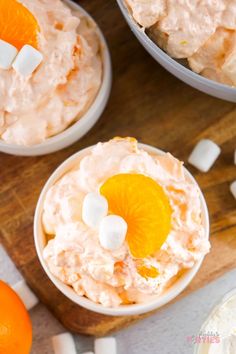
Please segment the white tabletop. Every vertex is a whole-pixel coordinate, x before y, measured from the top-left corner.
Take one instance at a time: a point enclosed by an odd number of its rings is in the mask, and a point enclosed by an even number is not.
[[[118,354],[179,354],[193,354],[194,344],[190,343],[189,338],[197,335],[201,325],[213,307],[222,297],[226,293],[236,287],[236,269],[235,269],[204,288],[184,298],[177,302],[159,310],[156,314],[114,334],[117,339],[118,347]],[[53,354],[50,338],[52,336],[64,332],[65,330],[43,305],[39,303],[30,313],[33,322],[34,338],[32,354]],[[12,285],[19,280],[21,276],[1,246],[0,247],[0,278]],[[89,350],[93,350],[93,338],[82,336],[75,336],[77,346],[78,354],[82,353]]]

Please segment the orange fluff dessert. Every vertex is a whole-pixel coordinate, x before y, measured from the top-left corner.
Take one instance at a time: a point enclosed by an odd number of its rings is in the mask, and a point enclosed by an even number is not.
[[[78,295],[85,296],[95,302],[107,307],[146,302],[161,294],[186,270],[191,268],[208,252],[210,247],[203,224],[200,194],[197,184],[188,179],[181,162],[168,153],[160,154],[150,154],[141,148],[134,138],[116,138],[104,143],[100,143],[88,150],[87,154],[75,164],[73,169],[64,173],[62,178],[57,181],[48,191],[45,198],[42,220],[44,231],[49,241],[45,247],[43,256],[51,272],[64,283],[70,285]]]
[[[236,23],[235,19],[236,13],[236,2],[233,0],[204,0],[200,1],[194,0],[190,1],[186,0],[181,1],[169,0],[124,0],[130,11],[134,19],[142,28],[146,29],[149,36],[172,57],[178,59],[187,59],[189,66],[193,71],[213,80],[232,86],[236,86]]]
[[[50,137],[59,134],[83,116],[87,111],[96,97],[101,85],[103,68],[101,50],[102,50],[97,27],[89,18],[79,11],[73,11],[63,2],[59,0],[0,0],[0,36],[1,44],[8,44],[9,56],[14,48],[22,55],[14,65],[6,69],[0,67],[0,137],[5,143],[27,146],[40,144]],[[27,74],[27,68],[23,61],[28,60],[31,66],[36,59],[35,70]],[[30,53],[33,57],[29,58]]]

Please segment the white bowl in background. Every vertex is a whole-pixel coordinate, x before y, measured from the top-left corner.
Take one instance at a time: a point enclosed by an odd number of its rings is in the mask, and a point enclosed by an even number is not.
[[[222,299],[212,310],[203,324],[200,330],[200,333],[206,334],[206,327],[211,317],[214,316],[217,311],[227,302],[231,299],[236,297],[236,288],[234,288],[234,289],[225,294]],[[208,344],[206,344],[203,342],[199,343],[197,343],[194,348],[194,354],[208,354],[209,352],[208,348],[209,350]],[[218,333],[219,335],[221,334],[219,333]],[[218,345],[216,344],[215,344],[216,346]]]
[[[194,72],[178,62],[172,58],[167,54],[153,42],[139,25],[135,21],[124,3],[124,0],[116,0],[119,6],[123,15],[132,31],[140,42],[154,59],[160,64],[167,70],[178,78],[186,83],[191,86],[201,91],[213,96],[226,100],[233,102],[236,102],[236,88],[206,78]]]
[[[101,86],[98,93],[93,102],[86,112],[79,120],[59,134],[48,138],[42,143],[30,146],[24,146],[13,144],[9,144],[0,139],[0,151],[8,154],[24,156],[35,156],[47,154],[60,150],[67,147],[77,141],[82,137],[93,127],[100,117],[105,108],[110,95],[112,78],[112,72],[111,61],[108,47],[105,39],[97,24],[98,32],[102,46],[103,76]],[[64,2],[74,10],[78,10],[94,22],[91,16],[82,8],[77,4],[69,0],[64,0]]]
[[[166,304],[172,300],[184,290],[194,277],[198,271],[204,258],[203,256],[191,269],[187,270],[180,278],[176,280],[172,286],[159,296],[155,297],[154,300],[147,303],[127,305],[122,305],[115,308],[107,308],[100,304],[95,303],[87,298],[79,295],[73,290],[73,288],[65,284],[54,276],[50,271],[43,257],[43,250],[46,245],[46,238],[42,224],[42,216],[44,200],[47,192],[52,185],[62,177],[65,173],[73,168],[82,158],[88,154],[92,147],[89,147],[74,154],[58,167],[47,181],[40,195],[35,212],[34,223],[34,238],[37,254],[43,268],[54,285],[68,298],[80,306],[92,311],[106,315],[116,316],[135,315],[146,313],[158,308]],[[209,238],[209,216],[205,200],[202,193],[199,188],[202,212],[202,217],[206,238]],[[139,147],[142,148],[151,154],[164,154],[164,152],[156,148],[143,144],[139,144]],[[191,174],[185,168],[185,173],[188,179],[197,184],[197,183]]]

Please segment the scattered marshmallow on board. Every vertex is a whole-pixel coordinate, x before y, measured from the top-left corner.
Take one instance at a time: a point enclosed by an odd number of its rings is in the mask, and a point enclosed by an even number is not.
[[[69,332],[52,337],[53,348],[54,350],[54,354],[77,354],[75,344],[73,337]],[[94,353],[92,352],[88,352],[82,354],[117,354],[117,352],[116,339],[112,337],[105,337],[107,338],[103,338],[95,339],[95,349]]]
[[[12,45],[9,43],[2,40],[0,40],[0,68],[6,70],[10,69],[14,60],[16,57],[18,52],[17,48]]]
[[[105,197],[97,193],[90,193],[85,196],[83,203],[82,212],[82,218],[85,224],[93,228],[94,228],[98,227],[102,219],[102,218],[106,216],[108,212],[108,203]]]
[[[28,311],[30,310],[37,305],[39,301],[38,299],[28,286],[24,280],[21,280],[11,287],[13,288],[13,289],[18,295],[21,299],[25,306]]]
[[[77,354],[77,353],[73,336],[70,333],[66,332],[52,337],[52,341],[54,352],[54,354]]]
[[[235,199],[236,199],[236,179],[235,181],[231,183],[230,188],[230,190]]]
[[[208,172],[215,162],[219,156],[221,152],[221,150],[219,146],[212,141],[208,139],[201,139],[197,144],[189,157],[188,162],[202,172]]]
[[[236,179],[235,181],[231,183],[230,188],[230,190],[235,199],[236,199]],[[236,150],[235,148],[234,155],[234,163],[236,166]]]
[[[42,54],[37,50],[31,46],[29,45],[24,45],[16,57],[12,65],[16,72],[25,77],[26,77],[32,74],[40,64],[42,62],[43,58]]]
[[[116,339],[112,337],[108,337],[104,338],[101,338],[95,339],[95,354],[117,354],[117,350]]]

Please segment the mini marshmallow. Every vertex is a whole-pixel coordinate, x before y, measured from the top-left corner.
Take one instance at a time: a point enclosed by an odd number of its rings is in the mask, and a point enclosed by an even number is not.
[[[99,240],[101,245],[104,249],[111,250],[115,250],[121,247],[124,241],[125,241],[127,230],[127,224],[125,220],[121,217],[116,215],[109,215],[105,217],[104,217],[101,222],[99,232]]]
[[[116,354],[117,352],[116,339],[112,337],[108,337],[104,338],[101,338],[95,339],[95,354]]]
[[[85,196],[83,203],[82,212],[82,218],[85,224],[89,226],[90,227],[94,228],[98,227],[102,219],[102,218],[106,216],[108,212],[108,203],[105,197],[97,193],[90,193]]]
[[[235,199],[236,199],[236,179],[235,181],[231,183],[230,188],[230,190]]]
[[[0,40],[0,68],[5,70],[10,69],[14,60],[17,55],[18,51],[16,47],[15,47],[9,43],[2,40]]]
[[[73,336],[70,333],[66,332],[68,333],[63,333],[59,335],[52,337],[52,341],[54,352],[56,354],[75,354],[77,353]]]
[[[213,165],[216,160],[219,156],[221,152],[221,150],[219,146],[212,141],[208,139],[204,139],[200,141],[199,141],[192,152],[188,160],[189,163],[198,169],[203,172],[208,172]]]
[[[26,45],[22,47],[22,48],[14,61],[12,65],[15,70],[20,74],[25,77],[31,75],[36,69],[42,61],[43,57],[41,53],[30,45]]]
[[[38,299],[28,286],[24,280],[21,280],[13,286],[12,287],[13,289],[18,295],[21,299],[28,311],[29,310],[30,310],[37,305],[39,301]]]

